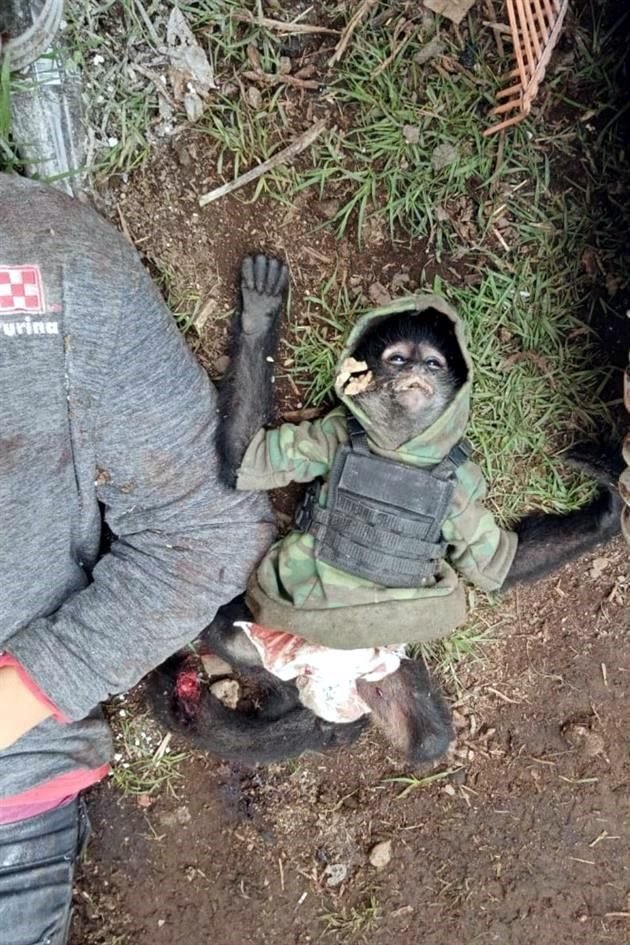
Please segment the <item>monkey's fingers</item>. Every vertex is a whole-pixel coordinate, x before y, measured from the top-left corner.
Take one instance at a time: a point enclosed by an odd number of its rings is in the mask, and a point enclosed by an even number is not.
[[[258,254],[255,258],[254,262],[255,282],[256,291],[260,294],[266,293],[266,286],[269,261],[266,256],[262,254]]]
[[[288,281],[289,273],[288,268],[285,264],[278,261],[279,263],[277,278],[273,292],[276,295],[280,295],[284,293],[288,285]]]
[[[243,261],[241,269],[241,276],[244,287],[249,290],[254,290],[255,286],[254,271],[254,260],[252,256],[247,256]]]
[[[278,294],[278,288],[277,288],[282,267],[281,261],[270,256],[267,260],[267,267],[265,285],[265,291],[267,295],[274,296]]]

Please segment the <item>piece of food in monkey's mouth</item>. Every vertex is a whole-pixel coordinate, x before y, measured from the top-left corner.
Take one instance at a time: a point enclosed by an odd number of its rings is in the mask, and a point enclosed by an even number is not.
[[[355,396],[368,390],[371,385],[373,380],[373,376],[365,361],[359,361],[352,357],[346,358],[341,366],[338,377],[338,386],[346,396]]]
[[[434,390],[431,384],[426,378],[418,377],[413,377],[407,380],[403,379],[397,385],[397,390],[401,391],[416,390],[420,390],[432,397]]]

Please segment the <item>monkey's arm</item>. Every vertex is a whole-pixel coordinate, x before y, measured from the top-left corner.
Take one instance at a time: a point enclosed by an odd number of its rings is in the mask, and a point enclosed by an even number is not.
[[[294,424],[286,423],[272,430],[259,430],[252,440],[238,469],[236,487],[240,490],[266,490],[285,486],[291,482],[305,483],[325,474],[329,470],[339,444],[347,439],[345,416],[341,409],[335,409],[322,419]]]
[[[234,487],[238,468],[247,448],[255,433],[269,421],[272,407],[272,381],[274,358],[277,348],[282,301],[288,280],[288,268],[277,260],[258,255],[246,257],[242,265],[240,289],[241,303],[235,314],[231,328],[230,364],[219,390],[219,421],[217,433],[217,444],[220,461],[220,477],[227,486]]]
[[[564,515],[555,514],[526,516],[516,527],[518,542],[516,554],[506,578],[501,586],[501,590],[508,590],[517,584],[530,582],[542,577],[613,537],[621,531],[621,500],[613,488],[601,487],[597,497],[581,509]]]
[[[501,587],[509,570],[516,552],[517,542],[516,533],[500,528],[491,511],[484,505],[486,485],[478,465],[469,461],[458,469],[456,486],[449,515],[443,524],[442,535],[449,545],[448,561],[460,575],[482,590],[493,591]]]
[[[456,514],[445,522],[444,536],[452,545],[451,561],[460,574],[484,590],[506,590],[518,583],[533,581],[551,572],[620,532],[621,500],[614,485],[620,461],[617,451],[595,448],[587,444],[573,448],[564,458],[567,463],[592,475],[601,484],[597,496],[584,507],[568,514],[526,515],[511,532],[500,528],[491,513],[483,504],[485,483],[479,469],[472,463],[465,464],[458,472],[461,487],[455,494]]]

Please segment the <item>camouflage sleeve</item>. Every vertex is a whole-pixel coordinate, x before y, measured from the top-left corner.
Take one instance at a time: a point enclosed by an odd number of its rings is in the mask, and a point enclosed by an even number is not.
[[[491,591],[499,589],[503,583],[511,566],[517,547],[517,535],[499,527],[493,515],[483,504],[486,492],[486,485],[479,467],[471,462],[467,462],[457,470],[457,483],[449,515],[443,526],[443,537],[450,545],[448,560],[460,575],[482,590]]]
[[[285,486],[291,482],[308,482],[327,473],[332,463],[337,447],[348,438],[342,411],[335,410],[322,419],[294,424],[286,423],[272,430],[260,430],[249,445],[238,472],[237,490],[267,490]]]

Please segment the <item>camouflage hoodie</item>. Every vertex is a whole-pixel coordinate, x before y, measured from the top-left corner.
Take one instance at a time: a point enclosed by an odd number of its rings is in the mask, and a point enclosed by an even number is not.
[[[334,388],[342,403],[323,418],[259,431],[246,451],[238,476],[237,487],[242,490],[268,490],[296,482],[305,483],[322,476],[324,483],[318,502],[325,508],[327,499],[326,483],[338,446],[348,440],[346,421],[348,410],[358,418],[367,432],[369,445],[375,453],[415,466],[433,466],[463,437],[469,415],[472,367],[465,345],[463,326],[453,309],[440,296],[418,294],[381,307],[362,317],[352,331],[339,362]],[[466,599],[461,577],[484,590],[499,589],[509,570],[517,545],[517,535],[500,528],[482,502],[487,488],[478,465],[468,460],[456,470],[456,488],[441,532],[449,547],[434,584],[416,589],[385,587],[346,573],[314,558],[314,537],[294,530],[273,545],[250,580],[246,598],[257,623],[275,629],[284,630],[329,647],[345,649],[431,640],[448,634],[466,620]],[[352,399],[343,395],[340,369],[368,327],[395,313],[417,310],[419,318],[429,308],[437,309],[452,321],[468,370],[468,378],[446,410],[431,427],[393,451],[383,447],[380,432]]]

